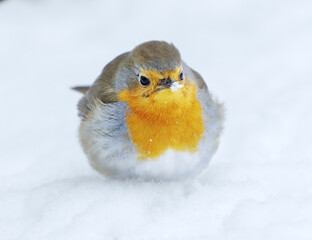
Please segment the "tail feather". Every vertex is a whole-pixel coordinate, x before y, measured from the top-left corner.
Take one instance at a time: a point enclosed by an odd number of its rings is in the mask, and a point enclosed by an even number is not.
[[[88,86],[75,86],[77,87],[72,87],[71,89],[79,92],[84,94],[88,91],[90,87]]]

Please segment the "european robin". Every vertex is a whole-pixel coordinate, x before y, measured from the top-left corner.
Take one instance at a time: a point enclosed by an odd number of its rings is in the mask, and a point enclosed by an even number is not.
[[[75,87],[74,89],[84,94],[78,105],[79,116],[81,120],[79,134],[83,149],[92,167],[105,175],[115,178],[128,178],[162,180],[171,180],[188,178],[199,173],[206,167],[217,148],[223,123],[223,109],[221,104],[213,100],[202,77],[182,60],[178,49],[172,44],[160,41],[150,41],[135,47],[132,51],[124,53],[118,56],[105,66],[101,74],[90,87]]]

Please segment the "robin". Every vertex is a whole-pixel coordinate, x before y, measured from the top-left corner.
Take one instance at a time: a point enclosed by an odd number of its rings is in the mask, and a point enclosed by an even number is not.
[[[78,114],[81,119],[79,135],[83,149],[92,167],[105,175],[115,178],[127,178],[161,180],[170,180],[183,179],[197,175],[206,167],[217,148],[223,123],[223,110],[222,105],[213,100],[202,77],[182,60],[178,49],[172,44],[160,41],[150,41],[135,47],[132,51],[124,53],[118,56],[105,66],[101,74],[90,87],[75,87],[74,89],[84,94],[78,105]]]

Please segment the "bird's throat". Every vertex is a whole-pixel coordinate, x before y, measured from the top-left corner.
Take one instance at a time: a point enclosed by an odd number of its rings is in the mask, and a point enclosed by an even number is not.
[[[153,94],[147,98],[143,98],[133,90],[131,91],[127,89],[120,92],[119,99],[128,103],[130,109],[126,114],[126,121],[130,136],[137,149],[137,158],[140,160],[151,159],[155,159],[169,149],[180,151],[196,152],[198,144],[202,137],[204,130],[204,124],[202,116],[202,108],[200,103],[196,97],[196,88],[194,82],[189,82],[184,89],[180,89],[174,92],[169,89],[161,91],[161,93]]]

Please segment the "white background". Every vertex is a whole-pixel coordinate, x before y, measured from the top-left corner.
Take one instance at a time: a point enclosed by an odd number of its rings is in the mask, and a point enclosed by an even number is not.
[[[140,239],[186,239],[312,239],[312,33],[312,1],[247,1],[243,0],[199,1],[143,1],[21,0],[8,0],[0,3],[0,224],[0,239],[105,239]],[[78,142],[77,133],[79,122],[75,105],[81,96],[68,88],[81,84],[91,84],[105,65],[116,56],[147,40],[164,40],[174,43],[179,49],[184,60],[204,77],[210,90],[226,106],[226,121],[220,147],[208,168],[196,179],[183,182],[162,183],[118,181],[105,179],[90,168]]]

